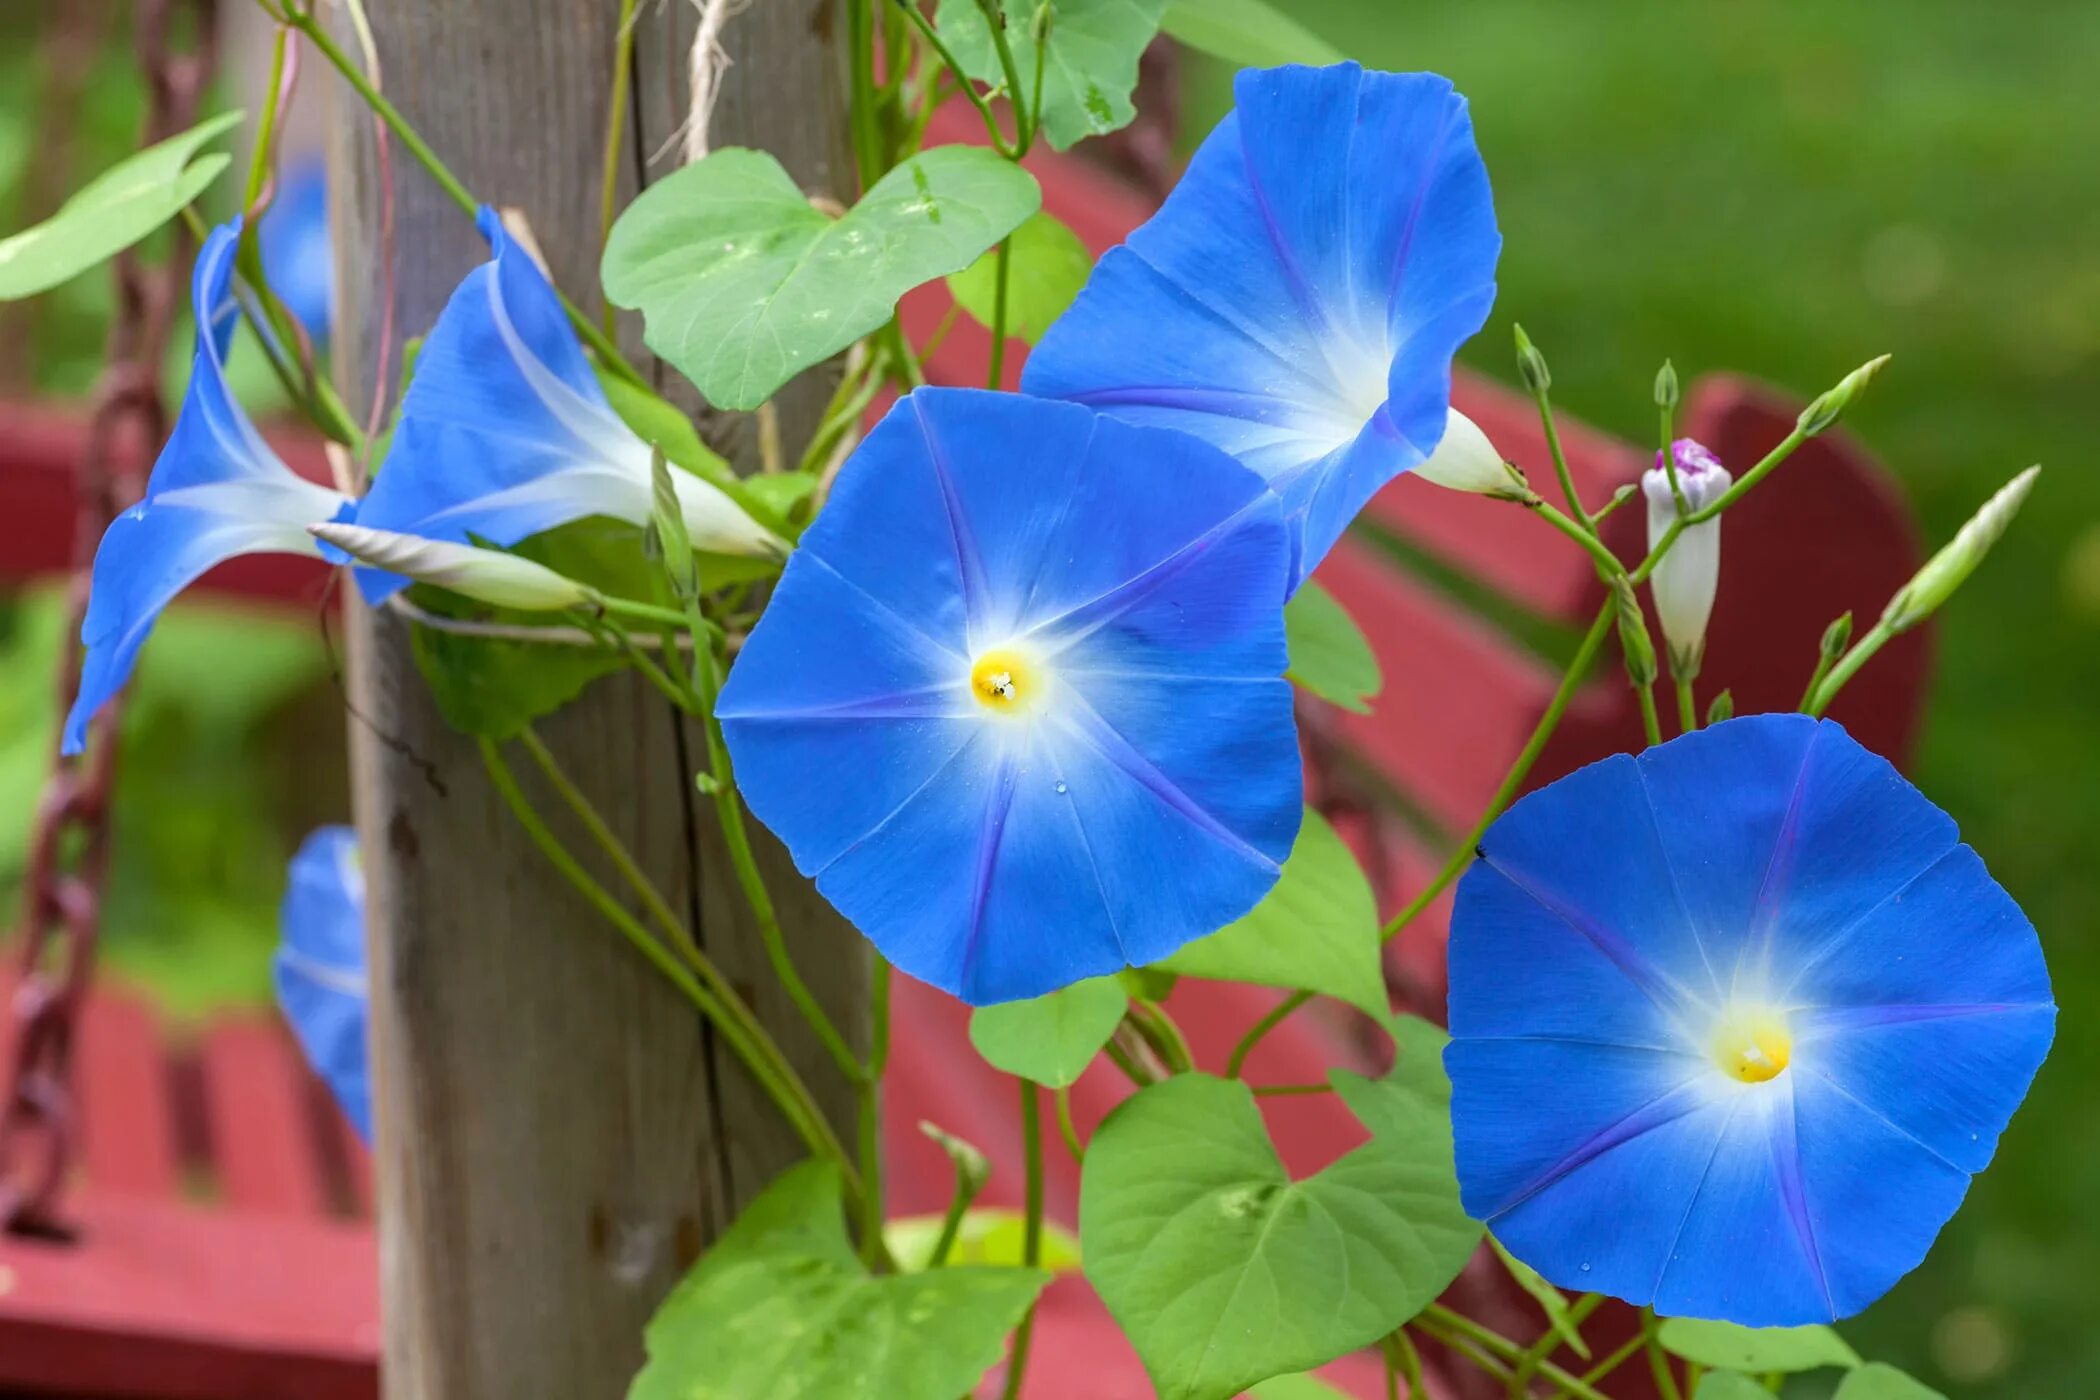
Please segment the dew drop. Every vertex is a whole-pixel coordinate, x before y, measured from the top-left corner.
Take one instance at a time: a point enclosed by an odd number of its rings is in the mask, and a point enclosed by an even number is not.
[[[1591,1271],[1591,1263],[1585,1262],[1580,1265],[1580,1271],[1586,1273]]]
[[[1068,792],[1067,783],[1060,781],[1055,784],[1055,793],[1062,795]]]

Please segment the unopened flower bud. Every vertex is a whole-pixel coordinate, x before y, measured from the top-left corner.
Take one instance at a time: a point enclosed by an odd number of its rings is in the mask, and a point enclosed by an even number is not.
[[[1623,574],[1614,578],[1612,584],[1619,633],[1625,665],[1629,678],[1635,686],[1645,687],[1653,683],[1657,675],[1657,661],[1646,623],[1633,588]]]
[[[1513,327],[1520,377],[1527,390],[1536,395],[1545,393],[1550,387],[1551,379],[1545,360],[1519,324]]]
[[[1674,408],[1679,402],[1679,381],[1673,363],[1667,358],[1655,377],[1654,398],[1658,408]]]
[[[1815,436],[1832,426],[1889,361],[1890,356],[1885,354],[1868,362],[1844,377],[1836,386],[1817,397],[1798,417],[1798,427],[1805,436]]]
[[[1842,657],[1849,644],[1853,630],[1853,613],[1847,611],[1834,620],[1823,633],[1820,644],[1820,655],[1825,664],[1833,664]]]
[[[441,587],[492,605],[528,611],[557,611],[594,604],[600,596],[594,590],[537,563],[509,553],[347,524],[319,524],[308,527],[314,536],[371,567]]]
[[[1724,722],[1734,716],[1734,703],[1731,690],[1724,689],[1712,699],[1706,714],[1705,723],[1708,727]]]
[[[652,449],[652,505],[649,536],[655,543],[674,595],[683,603],[698,597],[697,567],[683,508],[666,456],[659,447]]]
[[[1883,621],[1891,631],[1900,633],[1918,624],[1941,606],[1978,566],[2009,525],[2032,488],[2040,468],[2032,465],[1995,493],[1938,553],[1893,597],[1884,612]]]
[[[1521,478],[1500,455],[1477,424],[1455,409],[1450,409],[1444,435],[1428,459],[1412,470],[1414,475],[1444,488],[1514,499],[1531,499],[1531,493]]]
[[[1721,520],[1717,517],[1685,528],[1651,574],[1650,583],[1675,676],[1687,678],[1697,675],[1718,583]],[[1696,513],[1717,501],[1732,485],[1731,475],[1709,451],[1690,438],[1673,442],[1670,456],[1676,467],[1676,481],[1688,511]],[[1642,474],[1641,488],[1648,504],[1648,544],[1653,550],[1678,518],[1677,502],[1662,453],[1656,453],[1656,465]]]

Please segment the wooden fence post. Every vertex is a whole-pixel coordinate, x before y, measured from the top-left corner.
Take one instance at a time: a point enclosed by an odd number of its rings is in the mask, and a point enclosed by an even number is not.
[[[620,1395],[641,1361],[641,1331],[656,1302],[737,1209],[802,1151],[763,1097],[682,1000],[547,867],[486,782],[475,744],[446,729],[417,674],[403,620],[353,603],[349,625],[354,784],[371,904],[379,1221],[387,1393],[398,1400],[596,1400]],[[479,198],[524,209],[558,283],[588,309],[598,305],[599,189],[619,8],[613,0],[365,0],[387,94]],[[850,1143],[851,1091],[778,994],[737,896],[710,812],[692,784],[700,741],[646,685],[615,676],[542,725],[541,734],[672,901],[689,911],[709,952],[748,993]],[[850,196],[834,0],[764,0],[730,21],[713,143],[765,146],[811,191]],[[367,404],[380,324],[379,191],[369,119],[344,87],[333,124],[339,306],[336,350],[350,403]],[[426,332],[459,277],[487,254],[469,223],[396,143],[393,149],[397,370],[401,338]],[[667,171],[678,157],[649,162],[684,119],[693,4],[667,0],[640,5],[623,189]],[[867,961],[861,940],[795,878],[784,853],[759,830],[762,857],[808,980],[854,1044],[864,1044]],[[790,442],[812,425],[821,383],[785,399],[781,427]],[[583,837],[544,785],[521,773],[536,804],[585,857]],[[713,424],[734,451],[740,425]]]

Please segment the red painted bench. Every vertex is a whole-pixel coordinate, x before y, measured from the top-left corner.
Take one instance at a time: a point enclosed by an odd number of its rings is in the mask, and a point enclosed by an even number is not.
[[[377,1389],[377,1266],[368,1233],[353,1222],[370,1207],[364,1158],[269,1016],[228,1017],[191,1043],[172,1040],[140,999],[108,988],[91,1002],[79,1057],[84,1167],[73,1207],[81,1237],[71,1244],[0,1238],[0,1393],[166,1400],[373,1397]],[[1432,577],[1445,570],[1572,641],[1603,599],[1585,558],[1519,509],[1402,479],[1382,494],[1318,575],[1365,628],[1383,664],[1386,688],[1370,718],[1307,707],[1312,792],[1364,859],[1389,910],[1417,890],[1498,784],[1557,682],[1557,670]],[[1871,616],[1920,560],[1917,535],[1898,492],[1841,432],[1818,439],[1732,512],[1701,703],[1727,685],[1740,713],[1794,706],[1829,617],[1846,606]],[[985,1148],[996,1167],[987,1203],[1019,1204],[1015,1094],[967,1048],[964,1008],[909,981],[900,984],[887,1108],[893,1212],[936,1212],[945,1205],[949,1167],[913,1125],[927,1117]],[[0,405],[0,586],[63,570],[80,428],[71,417]],[[1027,1392],[1036,1400],[1135,1400],[1150,1393],[1134,1356],[1081,1282],[1063,1279],[1049,1292]],[[1928,643],[1921,630],[1898,640],[1847,691],[1836,712],[1867,745],[1903,761],[1920,722]],[[1694,386],[1682,427],[1740,470],[1786,433],[1793,407],[1750,383],[1714,376]],[[1608,658],[1583,687],[1532,782],[1640,742],[1636,711],[1615,661]],[[1149,212],[1128,188],[1074,160],[1035,160],[1049,206],[1099,252]],[[1313,1009],[1270,1039],[1248,1067],[1256,1082],[1299,1082],[1376,1053],[1363,1025]],[[1236,1037],[1280,995],[1261,989],[1185,984],[1171,1000],[1204,1066],[1218,1068]],[[1288,1164],[1309,1172],[1362,1137],[1331,1098],[1289,1097],[1263,1101]],[[1552,478],[1529,400],[1462,374],[1456,402],[1540,482]],[[1445,904],[1439,903],[1388,952],[1398,1003],[1441,1018]],[[1634,478],[1653,453],[1562,421],[1575,478],[1592,503]],[[229,597],[309,603],[320,594],[318,566],[259,559],[221,569],[205,586]],[[964,320],[928,367],[938,381],[975,382],[988,336]],[[1081,1131],[1090,1130],[1127,1089],[1098,1065],[1073,1091]],[[1048,1164],[1050,1216],[1076,1221],[1077,1169],[1053,1144]],[[1474,1309],[1520,1310],[1486,1264],[1455,1285]],[[946,307],[937,288],[907,300],[906,324],[923,339]],[[1641,552],[1642,511],[1631,504],[1607,523],[1622,556]],[[1375,1395],[1376,1368],[1354,1357],[1329,1374],[1353,1394]],[[305,447],[293,459],[320,475],[318,456]],[[1473,1394],[1456,1375],[1446,1393]]]

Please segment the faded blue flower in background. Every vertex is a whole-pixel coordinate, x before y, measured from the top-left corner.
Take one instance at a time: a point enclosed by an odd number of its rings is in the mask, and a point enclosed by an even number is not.
[[[1302,786],[1280,616],[1291,547],[1276,499],[1255,476],[1194,437],[1134,427],[1074,405],[972,390],[919,389],[895,406],[850,460],[733,667],[718,704],[742,794],[817,886],[899,969],[977,1004],[1031,997],[1126,965],[1149,963],[1246,912],[1273,885],[1300,821]]]
[[[265,276],[271,290],[318,344],[326,344],[331,333],[334,301],[332,244],[328,215],[325,161],[309,156],[283,173],[270,208],[260,217],[257,233]]]
[[[356,517],[360,526],[464,544],[476,539],[505,547],[574,520],[601,515],[640,525],[648,520],[652,501],[652,450],[612,409],[544,272],[487,207],[477,220],[494,256],[463,278],[421,349],[385,462]],[[726,554],[781,557],[787,547],[715,486],[680,468],[671,472],[695,549]],[[360,584],[368,601],[377,602],[406,584],[401,578],[360,569]]]
[[[1500,238],[1466,103],[1441,76],[1368,72],[1350,63],[1241,72],[1236,82],[1237,109],[1210,134],[1159,213],[1102,258],[1086,289],[1030,355],[1021,386],[1028,393],[1079,401],[1134,422],[1188,431],[1237,456],[1282,495],[1299,549],[1291,585],[1313,568],[1379,487],[1428,458],[1446,431],[1452,355],[1483,324],[1492,303]]]
[[[311,1067],[328,1086],[362,1137],[370,1140],[370,1094],[367,1045],[369,1002],[365,940],[365,886],[354,830],[334,825],[311,833],[290,865],[290,881],[281,909],[281,943],[272,967],[279,1003]]]
[[[1859,1312],[1918,1264],[1983,1167],[2051,1045],[2056,1009],[2036,932],[1941,810],[1835,724],[1793,714],[1744,718],[1588,767],[1519,802],[1490,829],[1457,894],[1450,941],[1450,1068],[1456,1157],[1465,1205],[1516,1255],[1562,1288],[1602,1291],[1661,1312],[1765,1326],[1827,1321]]]
[[[225,376],[225,356],[242,312],[231,292],[238,221],[216,228],[202,244],[193,270],[192,293],[197,335],[191,379],[173,431],[154,466],[143,499],[114,519],[97,549],[83,634],[87,653],[78,697],[64,725],[65,752],[80,752],[95,713],[124,684],[155,621],[171,599],[210,568],[235,556],[259,553],[325,554],[307,532],[307,526],[348,516],[353,505],[347,496],[299,477],[270,449],[231,395]]]

